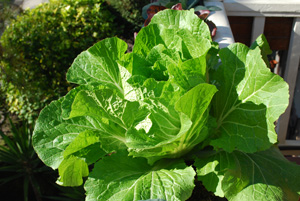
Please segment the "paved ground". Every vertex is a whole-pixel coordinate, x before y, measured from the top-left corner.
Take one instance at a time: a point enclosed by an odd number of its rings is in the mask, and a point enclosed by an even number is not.
[[[37,5],[41,3],[48,2],[48,0],[24,0],[23,3],[22,8],[24,9],[29,8],[33,8],[37,6]]]
[[[24,9],[30,8],[34,8],[35,7],[41,3],[47,2],[50,0],[14,0],[13,2],[18,5],[19,5]]]

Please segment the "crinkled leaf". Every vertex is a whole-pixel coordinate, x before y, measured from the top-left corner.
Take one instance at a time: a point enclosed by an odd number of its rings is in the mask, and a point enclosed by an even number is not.
[[[152,199],[175,200],[186,200],[191,196],[194,186],[194,180],[195,172],[192,167],[187,167],[182,161],[164,161],[159,164],[155,164],[153,167],[148,165],[146,160],[142,158],[131,158],[124,154],[117,153],[105,158],[97,163],[94,168],[85,184],[85,189],[87,193],[87,201],[105,200],[109,201],[122,200],[134,201]]]
[[[69,145],[78,135],[78,134],[87,130],[91,130],[97,132],[101,131],[101,127],[98,120],[90,117],[78,117],[70,119],[64,120],[62,117],[62,102],[65,100],[62,98],[57,101],[53,101],[50,105],[46,106],[41,112],[35,126],[33,137],[33,145],[37,153],[42,161],[47,165],[53,168],[53,169],[57,169],[60,164],[64,159],[63,154],[64,151]]]
[[[219,90],[214,99],[213,104],[213,110],[214,116],[217,120],[218,126],[219,137],[211,142],[212,145],[230,152],[236,149],[246,152],[253,152],[266,149],[277,141],[277,135],[274,129],[274,121],[278,119],[279,115],[284,112],[288,104],[288,86],[281,77],[272,73],[265,65],[258,48],[251,50],[247,47],[241,44],[234,44],[226,48],[221,49],[219,53],[223,64],[216,70],[211,72],[211,81],[217,85]]]
[[[167,9],[156,14],[151,20],[150,24],[159,24],[164,27],[169,29],[173,29],[180,30],[186,29],[191,32],[194,36],[196,38],[202,39],[202,37],[207,39],[211,41],[210,32],[208,27],[205,22],[197,17],[192,10],[189,11],[183,10],[179,12],[175,10]]]
[[[173,48],[180,52],[182,52],[181,47],[181,38],[175,33],[179,30],[175,29],[169,29],[159,24],[151,24],[141,30],[138,34],[135,41],[135,45],[132,52],[140,55],[144,57],[142,58],[146,58],[150,51],[156,46],[160,44],[164,45],[167,49],[171,49]]]
[[[86,131],[93,132],[100,137],[100,142],[104,143],[101,146],[108,152],[119,149],[125,149],[124,140],[125,133],[124,128],[114,123],[113,121],[123,124],[124,123],[128,125],[132,119],[129,119],[124,116],[124,121],[112,116],[106,108],[104,110],[96,111],[100,115],[107,115],[102,118],[88,113],[90,108],[80,107],[76,110],[76,104],[81,101],[77,99],[83,95],[81,94],[86,94],[90,91],[85,91],[85,89],[94,89],[91,87],[78,87],[71,91],[71,94],[57,101],[53,102],[42,110],[36,124],[33,137],[33,145],[39,156],[43,161],[46,164],[54,169],[58,168],[59,164],[64,160],[63,154],[64,150],[69,146],[78,135],[78,134]],[[89,99],[85,97],[88,102],[84,104],[94,104],[93,107],[100,107],[94,101],[93,99]],[[133,103],[129,103],[133,109],[129,109],[125,110],[131,113],[138,110]],[[64,108],[61,107],[67,103],[72,103],[72,112],[68,111],[70,110],[69,106]],[[113,95],[108,89],[102,91],[107,91],[99,95],[107,94]],[[67,114],[71,115],[67,118],[64,118]],[[125,108],[119,108],[122,110]]]
[[[167,70],[167,66],[170,65],[176,65],[179,60],[180,62],[180,58],[179,53],[173,50],[167,49],[163,44],[159,44],[155,46],[148,52],[146,57],[144,57],[136,53],[132,53],[132,62],[131,71],[132,75],[141,75],[145,77],[150,78],[151,77],[156,79],[157,80],[167,80],[168,78],[166,73],[164,72]]]
[[[150,24],[139,32],[136,38],[134,47],[133,52],[143,56],[145,59],[152,49],[152,48],[159,44],[163,44],[167,49],[173,49],[180,52],[184,58],[189,59],[193,58],[198,57],[206,53],[210,47],[210,43],[211,39],[209,30],[206,24],[200,19],[191,11],[187,11],[177,12],[173,10],[168,9],[160,12],[155,15],[152,19]]]
[[[120,65],[119,66],[120,72],[122,83],[123,88],[124,92],[124,98],[129,101],[136,101],[142,98],[140,96],[140,91],[137,89],[131,86],[131,84],[127,82],[131,77],[132,75],[126,68]]]
[[[115,89],[122,94],[124,93],[120,76],[117,60],[121,58],[124,54],[127,49],[127,44],[123,41],[117,38],[109,38],[101,41],[97,43],[93,46],[76,57],[72,65],[68,71],[67,76],[67,80],[74,83],[83,85],[84,84],[91,84],[95,83],[104,85]]]
[[[298,179],[300,175],[300,166],[290,162],[286,159],[284,157],[276,147],[272,147],[265,151],[257,152],[252,154],[239,151],[235,151],[231,153],[223,151],[214,154],[208,157],[204,157],[197,159],[195,165],[197,169],[198,178],[201,180],[207,189],[219,195],[224,195],[228,200],[233,201],[247,200],[251,201],[264,200],[277,200],[288,201],[293,200],[297,201],[299,199],[300,189],[300,180]]]
[[[149,163],[152,163],[161,158],[174,158],[179,157],[185,154],[207,137],[208,131],[205,125],[207,121],[208,115],[207,110],[211,100],[216,91],[215,86],[207,84],[200,84],[193,88],[177,100],[175,106],[168,107],[160,102],[151,101],[151,114],[149,117],[148,124],[151,124],[151,128],[148,132],[143,129],[132,129],[127,132],[127,145],[130,149],[130,155],[148,158]]]
[[[126,131],[135,123],[145,118],[148,113],[148,111],[141,107],[138,102],[132,102],[124,100],[116,95],[114,92],[108,89],[101,89],[103,90],[85,91],[81,91],[77,94],[75,98],[72,106],[72,110],[70,114],[70,118],[82,116],[88,116],[97,119],[101,122],[101,135],[100,140],[102,148],[108,152],[116,150],[125,148],[124,143],[126,142],[125,135]]]

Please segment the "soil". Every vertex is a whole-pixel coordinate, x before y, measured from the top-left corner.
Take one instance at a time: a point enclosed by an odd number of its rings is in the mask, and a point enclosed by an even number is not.
[[[186,201],[227,201],[227,199],[216,196],[211,192],[207,191],[200,181],[196,181],[195,183],[196,185],[192,194],[192,196]]]

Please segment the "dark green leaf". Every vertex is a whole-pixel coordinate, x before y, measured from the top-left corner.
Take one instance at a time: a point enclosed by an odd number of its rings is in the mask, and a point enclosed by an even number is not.
[[[211,191],[220,196],[225,196],[229,201],[247,200],[251,201],[262,200],[273,200],[288,201],[293,200],[297,201],[299,199],[300,185],[300,180],[298,179],[300,175],[300,166],[290,162],[286,159],[275,146],[265,151],[249,154],[240,151],[236,151],[229,153],[222,151],[210,156],[197,159],[195,165],[197,169],[198,178],[202,181],[206,188]]]
[[[211,145],[225,150],[230,152],[236,149],[246,152],[253,152],[266,149],[277,142],[277,135],[274,129],[274,123],[285,110],[288,104],[288,86],[281,77],[270,72],[262,59],[258,48],[251,50],[247,47],[241,44],[234,44],[226,48],[221,49],[219,53],[222,63],[215,71],[211,71],[210,81],[219,86],[219,92],[217,93],[213,102],[213,110],[214,116],[217,120],[218,124],[218,130],[220,137],[212,141]]]

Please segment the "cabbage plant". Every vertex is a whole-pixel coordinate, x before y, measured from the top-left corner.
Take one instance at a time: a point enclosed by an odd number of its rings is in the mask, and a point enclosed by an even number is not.
[[[216,196],[225,197],[229,200],[298,200],[300,191],[300,168],[283,157],[276,146],[277,140],[274,123],[285,110],[288,104],[288,85],[281,77],[270,72],[262,56],[269,50],[264,36],[260,36],[250,48],[242,44],[236,43],[220,50],[212,40],[207,25],[191,11],[164,10],[158,13],[153,17],[150,24],[138,33],[132,53],[126,53],[127,43],[115,37],[102,40],[76,57],[67,74],[67,80],[78,85],[65,96],[45,107],[40,114],[35,127],[33,138],[34,148],[44,163],[59,172],[58,183],[64,186],[76,186],[84,184],[87,201],[104,200],[140,200],[157,199],[170,201],[190,199],[195,186],[195,179],[201,181],[207,190],[213,192]]]

